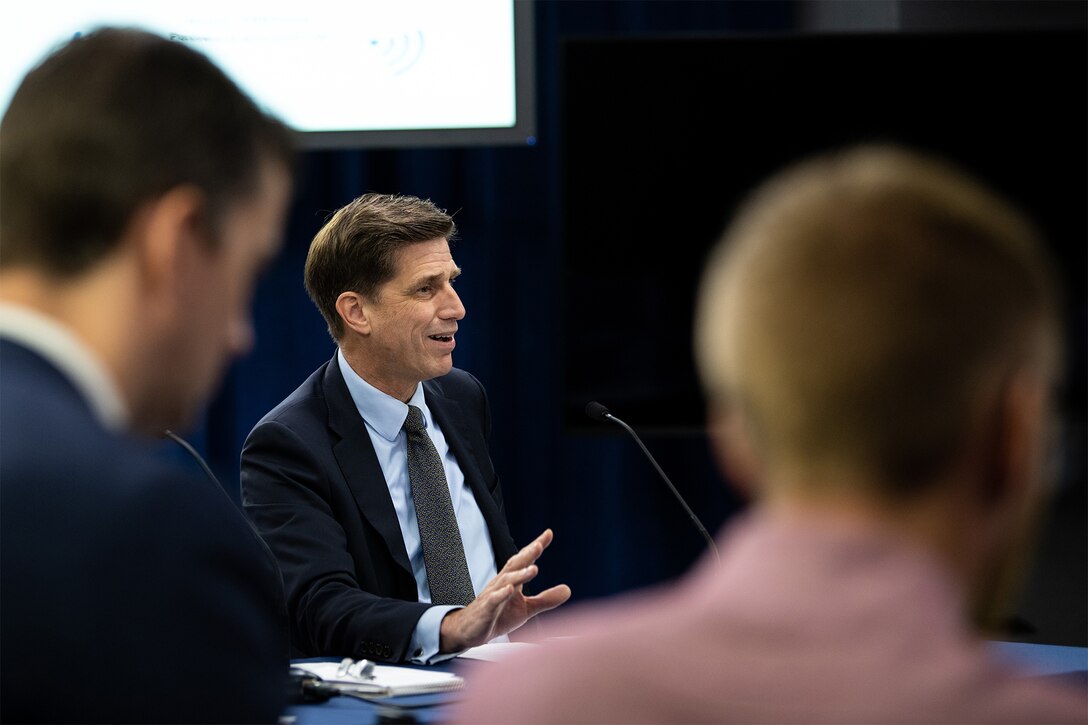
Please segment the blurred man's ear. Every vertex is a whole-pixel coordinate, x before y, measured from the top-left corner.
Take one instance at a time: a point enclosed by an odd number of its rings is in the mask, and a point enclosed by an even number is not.
[[[1025,371],[1004,380],[996,395],[993,413],[986,417],[978,454],[981,465],[977,466],[974,481],[978,517],[974,525],[975,537],[985,549],[983,567],[976,578],[973,595],[975,623],[985,632],[1002,632],[1012,603],[1022,584],[1033,554],[1048,487],[1044,477],[1050,420],[1049,399],[1049,381],[1041,375]]]
[[[986,428],[981,440],[981,464],[977,481],[980,501],[984,506],[998,509],[1007,508],[1016,516],[1017,512],[1035,507],[1044,487],[1043,477],[1050,421],[1048,402],[1049,382],[1036,372],[1025,370],[1007,378],[997,390],[993,412],[983,423]]]
[[[752,499],[758,495],[761,468],[749,427],[740,410],[733,406],[713,403],[708,410],[708,428],[711,445],[718,465],[733,488],[745,498]]]
[[[177,303],[178,285],[184,283],[182,279],[186,255],[197,245],[206,246],[208,233],[204,194],[194,187],[185,185],[174,188],[159,197],[144,204],[134,216],[126,229],[126,243],[132,247],[136,255],[143,297],[151,304],[158,301],[168,304]]]

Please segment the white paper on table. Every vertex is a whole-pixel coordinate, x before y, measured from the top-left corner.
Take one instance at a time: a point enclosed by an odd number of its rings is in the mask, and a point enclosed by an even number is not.
[[[490,642],[483,645],[471,648],[462,653],[457,657],[468,659],[491,661],[499,661],[517,652],[532,648],[538,645],[526,642]]]
[[[390,696],[426,694],[460,689],[464,684],[463,678],[450,672],[389,665],[375,665],[370,678],[360,678],[343,674],[338,674],[339,662],[307,662],[293,664],[293,667],[303,669],[320,678],[324,682],[335,686],[346,692],[376,696]]]

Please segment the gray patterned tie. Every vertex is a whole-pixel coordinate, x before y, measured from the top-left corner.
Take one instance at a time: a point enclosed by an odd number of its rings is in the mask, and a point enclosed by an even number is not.
[[[426,432],[421,410],[410,405],[408,415],[403,426],[407,434],[407,456],[408,470],[432,603],[466,605],[473,601],[475,596],[442,462],[433,443]]]

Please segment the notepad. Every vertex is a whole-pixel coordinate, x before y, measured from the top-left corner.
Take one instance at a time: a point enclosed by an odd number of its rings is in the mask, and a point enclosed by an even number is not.
[[[294,667],[302,669],[320,678],[326,684],[333,685],[344,694],[372,697],[385,697],[426,694],[451,691],[461,689],[464,684],[463,678],[452,673],[434,670],[386,665],[375,665],[370,678],[364,679],[348,675],[338,674],[339,662],[306,662],[293,664]]]

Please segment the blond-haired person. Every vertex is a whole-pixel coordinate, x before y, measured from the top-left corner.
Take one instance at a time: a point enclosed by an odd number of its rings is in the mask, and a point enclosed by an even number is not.
[[[750,200],[710,259],[696,313],[697,354],[711,412],[711,439],[730,478],[748,488],[757,500],[749,512],[722,532],[720,563],[707,560],[678,586],[571,616],[561,633],[579,635],[477,673],[459,717],[464,722],[1066,722],[1088,720],[1086,693],[1025,678],[992,659],[980,637],[999,614],[1016,578],[1045,485],[1042,475],[1049,417],[1048,395],[1059,369],[1058,305],[1052,273],[1035,233],[1018,213],[975,182],[941,162],[891,148],[859,148],[810,160],[775,177]]]

